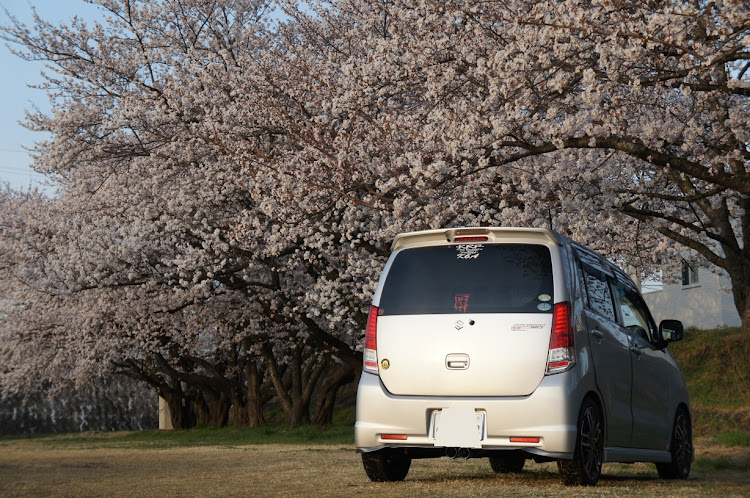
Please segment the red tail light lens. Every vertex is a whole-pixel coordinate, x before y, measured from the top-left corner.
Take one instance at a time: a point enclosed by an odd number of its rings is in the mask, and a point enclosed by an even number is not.
[[[400,440],[404,441],[408,439],[407,435],[397,434],[382,434],[380,439],[387,440]]]
[[[377,354],[377,321],[379,308],[375,306],[371,306],[368,316],[366,328],[365,344],[364,347],[363,356],[364,362],[363,367],[365,371],[375,374],[378,374]]]
[[[570,312],[570,304],[566,302],[554,304],[553,315],[553,322],[552,333],[550,343],[550,349],[564,348],[572,346],[573,339]]]
[[[538,437],[510,437],[510,442],[521,443],[538,443],[540,442],[540,438]]]
[[[562,302],[554,304],[553,313],[553,320],[548,355],[547,369],[546,374],[560,373],[569,369],[575,364],[574,350],[575,352],[570,302]]]

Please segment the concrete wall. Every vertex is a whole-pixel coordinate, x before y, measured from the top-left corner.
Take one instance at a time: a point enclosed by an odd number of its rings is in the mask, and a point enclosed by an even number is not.
[[[737,326],[741,324],[739,315],[735,307],[731,293],[726,290],[730,288],[729,279],[724,275],[718,275],[707,268],[698,268],[698,283],[684,286],[680,283],[663,285],[663,290],[643,294],[644,299],[648,305],[657,323],[664,319],[680,319],[686,327],[695,327],[701,329],[709,329],[730,326]]]
[[[161,397],[158,398],[159,402],[159,430],[173,430],[174,428],[171,419],[171,413],[168,405],[165,399]]]

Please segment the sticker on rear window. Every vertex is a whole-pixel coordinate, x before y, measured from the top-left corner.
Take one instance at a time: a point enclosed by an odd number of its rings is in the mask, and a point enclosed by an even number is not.
[[[548,303],[541,303],[537,305],[537,309],[541,311],[547,311],[551,309],[552,307],[552,305]]]
[[[537,299],[542,302],[547,302],[551,300],[551,296],[547,294],[540,294]]]
[[[467,312],[468,310],[470,294],[456,294],[454,298],[454,310],[458,312]]]
[[[470,244],[466,245],[456,245],[457,253],[457,259],[461,259],[465,260],[472,259],[477,259],[484,246],[480,244]]]

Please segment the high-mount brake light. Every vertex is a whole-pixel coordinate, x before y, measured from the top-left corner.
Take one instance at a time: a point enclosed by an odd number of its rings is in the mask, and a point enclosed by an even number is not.
[[[554,304],[552,329],[549,346],[546,374],[553,374],[566,371],[572,367],[575,362],[574,349],[574,341],[570,302],[562,302]]]
[[[369,312],[367,321],[365,341],[363,356],[364,361],[363,365],[364,371],[378,375],[377,348],[377,322],[379,310],[377,306],[371,306]]]
[[[464,242],[484,242],[489,240],[487,236],[465,236],[461,237],[456,237],[453,241],[457,243]]]

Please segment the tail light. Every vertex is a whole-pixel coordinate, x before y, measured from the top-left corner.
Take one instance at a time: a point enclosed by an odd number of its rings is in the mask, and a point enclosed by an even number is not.
[[[377,321],[379,309],[375,306],[371,306],[368,316],[366,328],[366,332],[363,359],[364,363],[363,365],[364,371],[378,375],[377,348]]]
[[[559,373],[569,369],[575,364],[575,354],[573,330],[572,323],[570,302],[562,302],[554,304],[552,330],[550,340],[546,373],[551,374]]]

